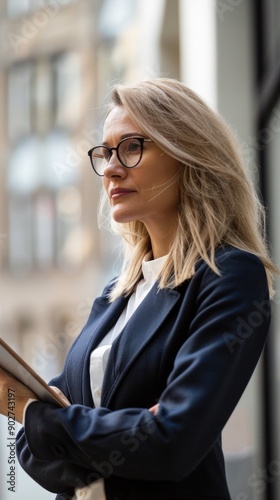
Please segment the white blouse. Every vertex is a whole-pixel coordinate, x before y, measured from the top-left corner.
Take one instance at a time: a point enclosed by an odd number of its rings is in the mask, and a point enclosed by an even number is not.
[[[142,263],[142,268],[143,278],[138,284],[135,291],[130,297],[126,306],[113,328],[108,332],[99,345],[91,354],[90,363],[90,382],[93,400],[96,408],[100,406],[102,384],[111,348],[113,342],[121,332],[128,321],[155,283],[161,269],[167,257],[165,256],[152,260],[147,260],[152,255],[148,253]],[[104,490],[104,484],[102,478],[83,488],[76,488],[73,500],[81,499],[86,500],[106,500]]]

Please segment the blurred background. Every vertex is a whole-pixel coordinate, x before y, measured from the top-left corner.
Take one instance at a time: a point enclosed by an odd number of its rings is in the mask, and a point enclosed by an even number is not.
[[[104,229],[98,230],[96,217],[101,183],[90,167],[86,151],[101,141],[103,109],[112,84],[159,76],[179,78],[196,91],[232,125],[242,144],[249,171],[267,207],[269,240],[274,261],[280,266],[280,232],[279,225],[280,203],[280,0],[9,0],[0,0],[0,285],[1,292],[0,311],[1,336],[46,380],[60,372],[68,349],[87,319],[93,299],[119,267],[119,240]],[[270,338],[259,366],[223,434],[228,478],[233,500],[276,500],[280,498],[280,366],[279,313],[280,291],[277,281],[273,321]],[[8,491],[7,476],[8,471],[7,420],[0,417],[0,442],[1,500],[15,499],[46,500],[55,497],[28,478],[18,464],[16,471],[16,493]]]

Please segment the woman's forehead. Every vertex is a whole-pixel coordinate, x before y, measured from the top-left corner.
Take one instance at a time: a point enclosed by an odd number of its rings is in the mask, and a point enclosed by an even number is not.
[[[141,128],[132,121],[127,112],[123,106],[115,106],[109,113],[104,123],[103,132],[103,137],[104,141],[108,141],[110,138],[114,138],[116,136],[121,136],[124,134],[133,132],[136,133],[142,133]]]

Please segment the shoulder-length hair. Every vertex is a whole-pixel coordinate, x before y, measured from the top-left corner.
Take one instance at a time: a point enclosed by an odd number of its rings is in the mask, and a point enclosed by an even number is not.
[[[127,85],[117,85],[113,88],[108,112],[116,106],[123,106],[134,123],[166,153],[180,162],[179,186],[178,221],[177,231],[166,261],[159,276],[159,288],[174,288],[194,275],[196,265],[200,259],[204,260],[216,274],[220,274],[215,262],[215,249],[219,246],[227,244],[255,254],[260,258],[265,267],[271,294],[273,274],[278,271],[269,258],[264,235],[264,211],[244,165],[239,144],[227,123],[194,92],[178,80],[158,78]],[[141,265],[144,257],[151,249],[150,238],[145,226],[142,222],[137,220],[127,223],[118,223],[111,221],[113,230],[122,236],[124,247],[124,254],[122,270],[110,294],[111,302],[121,295],[127,296],[133,292],[142,275]],[[100,211],[104,213],[104,202],[107,197],[104,193]]]

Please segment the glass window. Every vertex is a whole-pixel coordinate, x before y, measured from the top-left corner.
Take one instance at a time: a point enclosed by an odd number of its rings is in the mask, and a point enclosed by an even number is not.
[[[78,172],[78,164],[69,164],[69,155],[71,151],[69,138],[66,132],[58,131],[52,131],[44,141],[35,136],[31,136],[23,140],[15,147],[11,156],[8,172],[9,210],[9,260],[11,268],[16,274],[24,274],[34,267],[45,269],[55,264],[62,268],[73,268],[81,264],[85,239],[80,229],[81,219],[81,199],[80,192],[76,186],[79,177]]]
[[[11,156],[8,172],[9,206],[9,262],[12,271],[17,274],[26,274],[31,270],[33,261],[33,217],[32,196],[34,192],[40,184],[39,155],[39,149],[40,145],[37,137],[31,137],[19,143],[14,149]]]
[[[32,222],[33,224],[32,215],[32,208],[31,199],[28,197],[16,197],[11,194],[9,205],[9,262],[12,272],[18,275],[25,275],[30,272],[32,265]]]
[[[53,92],[52,69],[50,60],[46,59],[41,59],[36,64],[36,84],[33,92],[34,98],[34,120],[36,133],[42,136],[47,135],[52,126],[53,122],[54,105],[53,104]]]
[[[76,126],[79,122],[81,110],[80,109],[80,77],[80,61],[78,56],[72,52],[68,54],[62,54],[55,59],[53,64],[54,78],[55,119],[54,126],[68,129]]]
[[[17,143],[12,150],[8,172],[8,184],[9,192],[19,196],[29,195],[39,188],[42,182],[42,175],[43,169],[40,162],[41,154],[41,141],[35,136],[30,136]]]
[[[31,63],[29,61],[28,63],[18,64],[13,67],[10,71],[8,79],[8,131],[11,142],[14,142],[31,133],[32,126],[31,121],[31,98],[32,72],[33,68]]]
[[[84,242],[80,226],[81,214],[81,206],[80,193],[76,187],[79,177],[79,164],[82,157],[71,147],[70,130],[76,126],[80,118],[80,67],[78,55],[70,53],[61,55],[53,60],[44,58],[33,63],[16,64],[10,71],[8,82],[9,95],[8,102],[8,117],[9,137],[12,145],[7,180],[9,195],[9,260],[11,268],[16,274],[23,274],[35,267],[42,269],[57,265],[63,268],[76,267],[80,262],[82,253],[77,249],[78,242]]]

